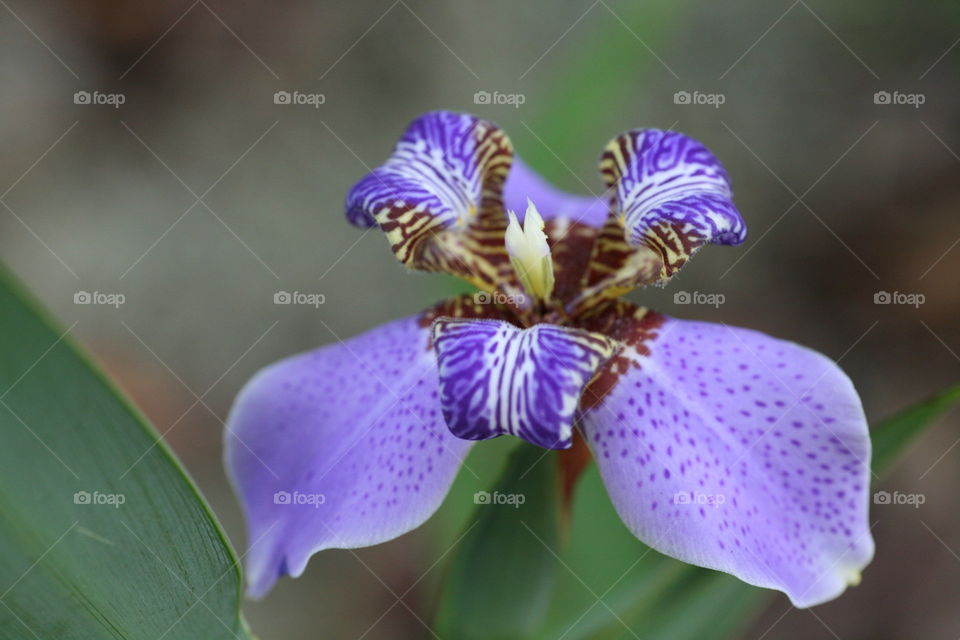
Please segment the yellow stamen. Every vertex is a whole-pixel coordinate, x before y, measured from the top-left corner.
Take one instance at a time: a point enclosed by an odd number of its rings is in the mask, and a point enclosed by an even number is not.
[[[544,230],[544,222],[533,203],[529,199],[523,225],[520,224],[514,211],[508,212],[510,219],[505,235],[505,245],[512,264],[525,290],[530,294],[546,301],[552,293],[555,282],[551,251]]]

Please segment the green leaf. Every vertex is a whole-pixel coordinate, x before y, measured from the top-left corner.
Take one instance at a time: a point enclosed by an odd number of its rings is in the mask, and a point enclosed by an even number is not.
[[[492,491],[476,494],[478,505],[452,558],[437,614],[437,632],[439,636],[467,640],[517,640],[528,637],[541,627],[552,595],[558,566],[559,526],[559,491],[554,455],[524,443],[514,451],[502,476]]]
[[[749,586],[729,575],[701,569],[682,572],[682,577],[674,583],[672,592],[663,597],[657,608],[647,611],[642,618],[635,618],[635,623],[630,630],[623,629],[615,638],[633,638],[635,633],[641,637],[681,639],[718,640],[740,636],[755,614],[761,610],[769,600],[770,593]]]
[[[872,431],[873,457],[873,470],[878,473],[886,470],[901,453],[905,450],[912,440],[925,430],[935,419],[960,402],[960,384],[907,409],[882,423]]]
[[[47,318],[4,270],[0,269],[0,549],[0,639],[50,638],[69,640],[117,638],[159,640],[249,638],[239,615],[241,577],[237,561],[221,529],[189,478],[144,419],[77,349],[68,335]]]

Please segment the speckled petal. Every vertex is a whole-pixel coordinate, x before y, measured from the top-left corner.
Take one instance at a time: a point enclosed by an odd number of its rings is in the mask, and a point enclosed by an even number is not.
[[[328,548],[355,548],[388,541],[420,525],[437,509],[448,490],[471,443],[454,437],[444,423],[439,400],[436,358],[429,346],[429,328],[416,316],[387,324],[350,340],[283,360],[259,372],[240,393],[229,416],[225,447],[226,468],[246,514],[250,547],[246,560],[250,596],[263,596],[281,575],[300,576],[313,553]]]
[[[434,343],[438,359],[443,412],[450,430],[459,438],[478,440],[511,434],[548,449],[568,448],[572,440],[573,423],[582,392],[599,367],[619,350],[619,345],[608,337],[582,330],[544,324],[521,330],[506,321],[441,318],[434,322]]]
[[[874,548],[868,522],[870,441],[861,403],[850,381],[832,361],[809,349],[744,329],[660,317],[659,323],[649,323],[637,348],[628,346],[629,366],[614,362],[615,373],[603,382],[601,401],[584,411],[581,424],[615,507],[630,530],[653,548],[689,563],[728,572],[749,583],[784,591],[798,608],[812,606],[839,596],[872,558]]]

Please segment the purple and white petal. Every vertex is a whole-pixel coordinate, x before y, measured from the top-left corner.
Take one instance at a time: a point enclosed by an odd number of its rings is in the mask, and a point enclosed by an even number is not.
[[[573,422],[583,389],[599,368],[620,349],[617,342],[603,335],[547,324],[521,329],[505,321],[440,318],[434,322],[434,344],[439,365],[441,401],[446,422],[453,434],[460,438],[476,441],[510,433],[543,448],[560,449],[569,447],[572,441]]]
[[[642,342],[626,348],[619,358],[629,357],[629,365],[611,363],[614,384],[605,379],[602,401],[585,410],[580,422],[614,505],[629,529],[650,547],[686,562],[727,572],[751,584],[782,590],[797,607],[809,607],[832,599],[859,580],[859,573],[873,557],[874,546],[868,522],[871,441],[860,401],[850,381],[833,361],[811,350],[749,330],[706,323],[660,318],[659,326],[649,322]]]
[[[471,443],[454,437],[444,423],[439,400],[436,359],[429,347],[430,331],[417,316],[396,321],[342,343],[288,358],[259,372],[239,394],[229,416],[225,438],[225,465],[246,514],[249,550],[246,560],[250,596],[263,596],[281,575],[300,576],[312,554],[323,549],[363,547],[390,540],[420,525],[440,506]]]
[[[511,168],[504,186],[503,201],[505,209],[516,212],[522,222],[528,198],[534,203],[544,220],[566,219],[571,222],[596,227],[602,227],[609,213],[609,203],[603,198],[569,193],[559,189],[538,174],[518,157],[514,156]]]
[[[346,199],[346,215],[351,222],[362,227],[380,225],[398,259],[409,266],[417,266],[419,244],[438,232],[456,227],[466,227],[479,213],[492,208],[500,211],[503,183],[511,164],[512,147],[506,135],[492,123],[469,114],[438,111],[428,113],[414,120],[397,143],[389,159],[358,182],[350,191]]]
[[[730,181],[719,161],[703,144],[680,133],[654,129],[630,130],[608,143],[601,159],[601,171],[606,185],[614,190],[614,209],[625,228],[626,240],[634,246],[646,246],[659,252],[663,257],[665,277],[671,276],[702,246],[708,243],[734,245],[742,243],[746,237],[746,226],[733,202]]]

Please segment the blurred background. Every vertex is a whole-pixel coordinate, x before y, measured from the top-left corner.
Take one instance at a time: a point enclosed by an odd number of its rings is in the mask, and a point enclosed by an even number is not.
[[[523,157],[568,190],[600,192],[595,162],[605,142],[624,129],[643,126],[678,129],[705,142],[725,162],[751,235],[742,248],[707,248],[666,289],[632,293],[632,299],[673,315],[751,327],[813,347],[838,360],[857,385],[872,422],[958,381],[960,374],[960,215],[960,3],[883,0],[734,2],[583,0],[435,4],[416,0],[259,3],[4,0],[0,5],[0,204],[1,257],[136,401],[184,461],[241,552],[245,546],[243,522],[220,465],[222,425],[234,394],[257,369],[283,356],[351,336],[389,319],[416,312],[458,287],[442,277],[409,274],[396,263],[381,235],[349,227],[342,215],[342,199],[352,183],[381,161],[411,118],[437,107],[475,112],[502,125]],[[747,638],[955,638],[960,636],[960,517],[955,498],[960,475],[960,430],[954,413],[926,435],[876,488],[924,495],[924,505],[874,505],[877,556],[858,588],[813,612],[796,610],[780,595],[743,636]],[[284,580],[264,601],[245,606],[250,625],[263,638],[425,638],[444,565],[432,566],[448,550],[472,504],[471,493],[493,481],[510,441],[477,449],[469,462],[480,478],[461,477],[445,507],[427,526],[396,541],[360,552],[328,551],[313,559],[302,580]],[[603,543],[597,554],[632,547],[591,471],[577,498],[604,514],[587,533]],[[274,305],[278,290],[324,294],[322,307]],[[723,294],[720,306],[673,303],[678,291]],[[123,295],[120,305],[75,304],[79,292]],[[584,578],[600,594],[610,576]]]

